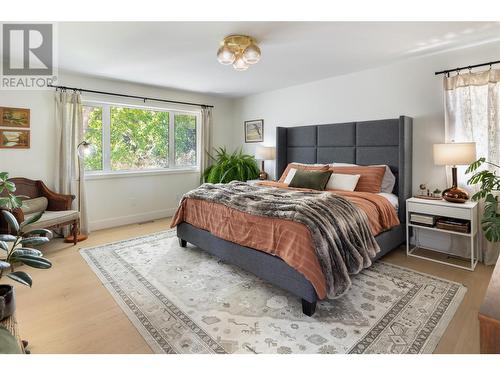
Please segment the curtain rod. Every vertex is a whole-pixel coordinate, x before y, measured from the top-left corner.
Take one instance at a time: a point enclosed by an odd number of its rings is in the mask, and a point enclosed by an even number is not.
[[[121,97],[140,99],[144,101],[144,102],[149,101],[153,101],[169,103],[188,105],[195,106],[203,107],[214,108],[214,105],[210,105],[195,103],[179,101],[170,100],[155,98],[145,97],[132,95],[115,93],[102,91],[93,90],[70,87],[64,86],[48,85],[48,87],[64,90],[70,90],[84,92],[99,94],[114,96]]]
[[[435,72],[435,75],[443,74],[447,74],[449,77],[449,73],[452,72],[457,72],[457,73],[462,70],[469,69],[469,70],[473,68],[485,66],[490,66],[490,69],[493,64],[499,64],[500,62],[500,60],[496,60],[498,61],[495,61],[484,63],[462,67],[457,68],[453,69],[445,70],[437,72]]]

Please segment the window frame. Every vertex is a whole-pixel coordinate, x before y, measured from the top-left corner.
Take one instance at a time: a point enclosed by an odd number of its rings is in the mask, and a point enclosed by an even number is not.
[[[201,151],[201,110],[194,110],[191,108],[171,108],[148,105],[139,105],[120,102],[89,99],[83,99],[82,106],[102,107],[102,170],[96,171],[84,171],[85,179],[96,179],[118,177],[171,174],[190,173],[200,173]],[[140,169],[134,169],[114,171],[111,168],[111,107],[119,107],[169,113],[168,144],[168,167],[164,168]],[[190,166],[175,166],[175,115],[194,115],[196,118],[196,165]]]

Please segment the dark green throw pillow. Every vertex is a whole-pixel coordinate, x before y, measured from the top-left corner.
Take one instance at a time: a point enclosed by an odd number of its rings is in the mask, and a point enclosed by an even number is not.
[[[297,170],[288,187],[305,188],[316,190],[323,190],[328,182],[332,172],[330,171],[301,170]]]

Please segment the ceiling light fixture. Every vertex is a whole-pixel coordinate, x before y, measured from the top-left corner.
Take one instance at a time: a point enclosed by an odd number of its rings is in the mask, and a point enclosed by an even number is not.
[[[251,37],[243,35],[229,35],[221,42],[220,47],[217,52],[217,58],[220,63],[224,65],[232,65],[235,70],[240,71],[247,70],[249,66],[255,64],[260,60],[261,52],[255,40]]]

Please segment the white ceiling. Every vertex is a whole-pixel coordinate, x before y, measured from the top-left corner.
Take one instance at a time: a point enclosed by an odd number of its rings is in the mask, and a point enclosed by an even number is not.
[[[241,96],[285,87],[384,65],[398,60],[454,48],[500,39],[500,22],[277,22],[151,22],[93,23],[60,23],[58,31],[59,39],[59,69],[78,73],[152,85],[231,96]],[[251,35],[257,39],[262,51],[262,61],[243,72],[238,72],[217,62],[216,53],[220,40],[227,35],[237,33]]]

